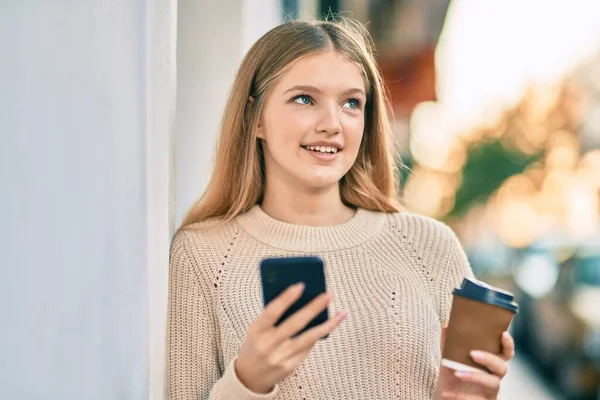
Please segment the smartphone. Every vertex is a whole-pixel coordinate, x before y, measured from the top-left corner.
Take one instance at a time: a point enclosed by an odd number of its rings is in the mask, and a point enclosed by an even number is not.
[[[300,282],[304,283],[305,288],[301,296],[281,317],[277,322],[276,327],[297,311],[304,307],[313,299],[322,293],[326,293],[326,284],[324,270],[324,263],[322,259],[318,257],[285,257],[283,258],[267,258],[262,260],[260,264],[260,270],[263,293],[264,305],[266,305],[278,296],[290,286]],[[325,308],[322,312],[313,319],[309,324],[294,336],[296,336],[315,326],[316,326],[328,320],[328,308]],[[324,339],[328,337],[328,335],[321,338]]]

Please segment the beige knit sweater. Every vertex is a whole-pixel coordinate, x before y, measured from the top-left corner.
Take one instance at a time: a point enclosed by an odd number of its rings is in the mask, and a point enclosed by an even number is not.
[[[229,222],[209,221],[192,225],[190,230],[180,231],[174,239],[171,252],[168,332],[167,389],[169,399],[210,399],[219,400],[288,399],[292,400],[341,399],[348,400],[375,399],[432,400],[440,361],[440,327],[449,317],[452,289],[458,286],[464,277],[472,275],[467,259],[456,237],[448,227],[434,220],[409,213],[386,214],[359,209],[352,219],[343,224],[327,227],[298,226],[275,220],[257,207]],[[343,309],[349,316],[327,339],[319,341],[295,372],[277,385],[271,393],[264,395],[253,394],[237,379],[233,365],[249,325],[264,308],[258,266],[263,257],[316,254],[324,259],[328,291],[334,296],[329,308],[330,316]]]

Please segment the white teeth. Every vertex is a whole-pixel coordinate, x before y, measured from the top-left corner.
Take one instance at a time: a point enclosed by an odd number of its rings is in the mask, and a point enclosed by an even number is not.
[[[334,154],[338,152],[338,150],[336,147],[326,146],[303,146],[308,150],[315,151],[323,153],[332,153]]]

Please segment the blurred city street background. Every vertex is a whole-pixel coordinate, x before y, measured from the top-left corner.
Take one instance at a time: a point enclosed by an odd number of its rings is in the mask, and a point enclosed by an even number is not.
[[[448,222],[462,239],[477,277],[515,293],[521,307],[511,329],[517,341],[518,355],[502,389],[506,399],[600,399],[600,3],[592,1],[491,1],[482,0],[422,1],[330,2],[367,23],[376,41],[379,62],[391,95],[394,116],[393,123],[401,161],[403,199],[407,208]]]
[[[523,360],[521,356],[518,356],[512,361],[509,373],[503,381],[501,394],[504,399],[510,400],[514,399],[551,400],[559,400],[565,398],[558,393],[557,389],[541,379],[538,373],[533,371],[530,364]]]

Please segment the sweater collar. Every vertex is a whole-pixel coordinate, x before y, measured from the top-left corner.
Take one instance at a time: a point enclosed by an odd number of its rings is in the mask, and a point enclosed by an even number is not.
[[[386,213],[370,211],[360,208],[352,218],[341,224],[330,226],[309,226],[292,224],[275,219],[263,211],[257,204],[246,213],[239,215],[236,219],[243,229],[257,240],[272,247],[285,250],[304,253],[334,251],[354,247],[364,242],[374,236],[384,227]]]

